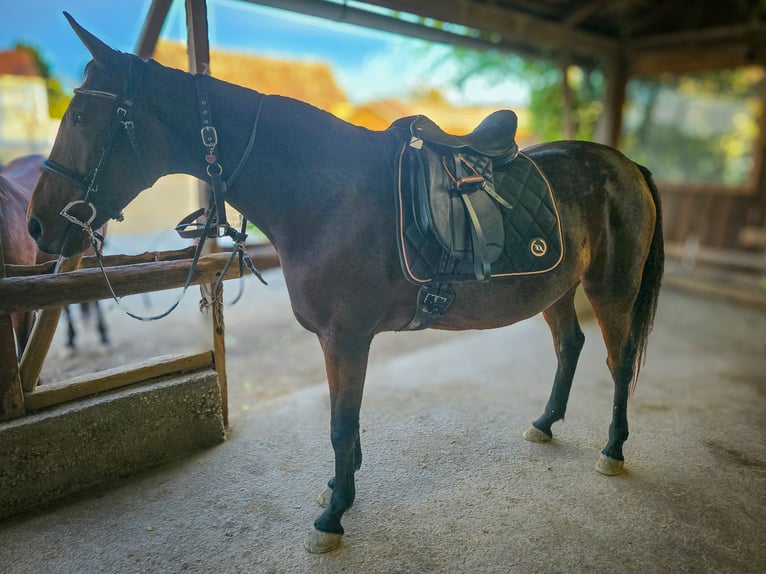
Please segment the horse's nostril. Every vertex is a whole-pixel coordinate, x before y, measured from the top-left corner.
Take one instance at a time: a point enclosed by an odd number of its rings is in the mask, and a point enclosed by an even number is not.
[[[42,234],[42,227],[39,221],[35,218],[30,218],[28,224],[28,229],[29,233],[36,242]]]

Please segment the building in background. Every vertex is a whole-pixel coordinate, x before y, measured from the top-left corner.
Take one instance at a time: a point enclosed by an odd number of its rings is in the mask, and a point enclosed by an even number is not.
[[[23,50],[0,51],[0,165],[18,156],[34,153],[48,154],[57,125],[49,116],[48,100],[46,82],[39,72],[31,54]]]

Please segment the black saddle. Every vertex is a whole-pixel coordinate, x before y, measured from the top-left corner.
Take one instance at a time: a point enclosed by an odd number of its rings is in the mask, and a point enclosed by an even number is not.
[[[452,135],[445,132],[435,123],[427,117],[421,115],[398,120],[393,125],[399,125],[408,123],[413,139],[410,145],[417,148],[417,140],[421,140],[438,147],[461,151],[466,151],[490,157],[495,165],[499,166],[515,159],[518,153],[518,147],[515,141],[515,137],[517,126],[517,116],[512,110],[500,110],[490,114],[470,133],[462,136]]]
[[[413,116],[397,120],[391,127],[408,129],[410,136],[409,145],[420,165],[417,187],[417,216],[422,228],[433,232],[452,257],[472,262],[476,281],[486,281],[490,279],[491,266],[503,251],[505,234],[500,205],[513,209],[495,190],[493,169],[507,166],[518,154],[518,147],[514,140],[517,124],[517,115],[511,110],[502,110],[490,114],[469,134],[462,136],[449,135],[426,116]]]
[[[486,281],[547,272],[556,267],[563,257],[562,234],[553,191],[541,170],[528,156],[519,152],[515,140],[516,116],[511,110],[492,113],[470,134],[459,136],[448,135],[424,115],[399,119],[390,126],[401,135],[401,146],[397,159],[397,241],[403,273],[410,282],[420,286],[416,314],[404,330],[425,328],[445,314],[455,296],[451,285],[457,282]]]

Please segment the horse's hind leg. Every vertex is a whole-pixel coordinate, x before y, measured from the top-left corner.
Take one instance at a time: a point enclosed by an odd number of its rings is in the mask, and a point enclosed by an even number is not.
[[[579,326],[574,303],[575,287],[542,313],[552,333],[558,364],[551,393],[543,414],[523,433],[526,439],[533,442],[548,442],[552,437],[551,427],[555,422],[564,418],[575,370],[584,341],[584,336]]]
[[[623,446],[629,435],[627,408],[630,384],[634,374],[633,367],[637,349],[631,334],[633,302],[635,298],[635,294],[619,296],[590,293],[586,284],[586,292],[592,304],[601,329],[607,350],[607,362],[614,384],[613,408],[608,440],[596,465],[596,470],[605,475],[615,475],[621,473],[624,463]]]
[[[353,503],[355,496],[354,474],[361,464],[362,456],[359,438],[359,415],[371,339],[366,337],[346,336],[335,333],[327,337],[319,336],[323,348],[330,392],[331,412],[331,440],[335,456],[335,474],[328,484],[331,493],[324,513],[314,522],[314,528],[309,534],[305,542],[306,549],[313,553],[327,552],[337,548],[344,532],[341,522],[342,515]]]

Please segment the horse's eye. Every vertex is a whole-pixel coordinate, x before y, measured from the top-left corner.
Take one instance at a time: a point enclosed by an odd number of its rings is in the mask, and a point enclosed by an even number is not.
[[[72,121],[74,125],[85,125],[88,121],[87,117],[83,112],[74,111],[72,115]]]

